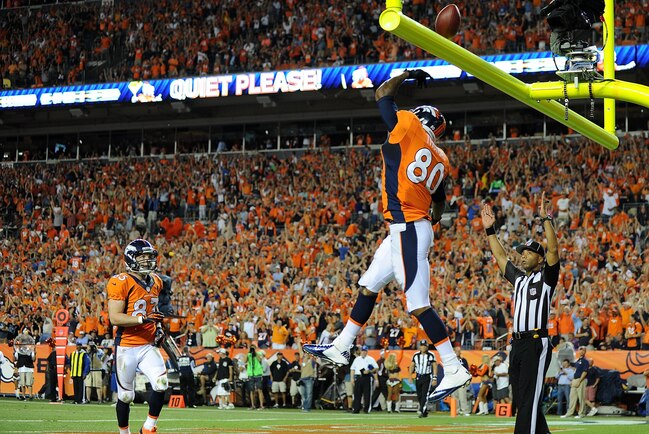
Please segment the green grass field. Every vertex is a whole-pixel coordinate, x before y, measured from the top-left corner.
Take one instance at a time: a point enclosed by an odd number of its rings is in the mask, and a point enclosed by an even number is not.
[[[514,420],[484,416],[477,416],[452,418],[446,413],[436,413],[425,419],[418,419],[416,413],[389,414],[384,412],[356,415],[338,411],[327,410],[304,413],[298,410],[275,410],[251,411],[246,409],[218,410],[212,407],[193,409],[163,409],[159,424],[160,433],[333,433],[423,433],[512,433]],[[9,399],[0,399],[0,433],[116,433],[115,408],[109,405],[93,405],[51,404],[38,401],[22,402]],[[634,434],[649,433],[649,423],[639,417],[595,417],[578,420],[573,419],[567,420],[552,416],[548,418],[552,433]],[[146,416],[147,406],[141,404],[131,407],[131,431],[137,434]]]

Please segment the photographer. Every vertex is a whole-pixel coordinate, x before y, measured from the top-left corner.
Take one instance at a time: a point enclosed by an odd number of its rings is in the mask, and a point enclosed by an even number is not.
[[[88,355],[90,362],[90,373],[86,376],[84,381],[86,390],[86,401],[90,403],[92,395],[92,389],[96,390],[98,402],[103,403],[103,389],[102,371],[105,354],[101,349],[99,349],[94,341],[89,341],[88,348]]]
[[[580,51],[593,44],[590,42],[593,24],[600,21],[600,17],[604,12],[605,3],[604,0],[555,0],[541,10],[541,14],[547,16],[547,22],[552,30],[550,41],[551,50],[556,54],[562,56],[574,51]],[[614,23],[608,23],[610,27]]]
[[[361,397],[363,400],[363,406],[364,412],[369,413],[372,407],[371,398],[371,391],[373,390],[374,382],[373,374],[377,371],[377,363],[372,357],[368,355],[368,347],[364,345],[361,348],[360,356],[356,357],[350,368],[353,388],[354,392],[353,411],[354,415],[360,413],[361,407]]]
[[[251,344],[247,359],[247,364],[246,362],[251,405],[251,409],[255,409],[255,391],[259,399],[259,409],[264,409],[264,400],[262,388],[263,374],[263,365],[262,363],[263,357],[262,353],[256,351],[256,347]]]
[[[575,369],[571,365],[569,359],[563,359],[559,371],[556,376],[558,381],[557,400],[557,415],[563,415],[566,408],[564,408],[570,400],[570,391],[571,383],[574,378]]]

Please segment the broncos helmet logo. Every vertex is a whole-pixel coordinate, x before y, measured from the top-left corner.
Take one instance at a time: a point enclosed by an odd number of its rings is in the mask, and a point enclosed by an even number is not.
[[[440,111],[435,107],[428,105],[424,105],[411,110],[420,120],[423,126],[431,131],[437,139],[443,136],[446,128],[446,120]]]

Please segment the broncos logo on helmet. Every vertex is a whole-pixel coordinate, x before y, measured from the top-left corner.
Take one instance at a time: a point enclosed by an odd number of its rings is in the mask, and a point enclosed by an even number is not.
[[[157,260],[158,252],[151,243],[143,239],[136,239],[128,244],[124,252],[124,259],[128,270],[137,273],[148,274],[157,270]]]
[[[438,139],[444,134],[446,127],[446,120],[440,111],[435,107],[428,105],[424,105],[415,108],[411,110],[420,120],[425,129],[427,129]]]

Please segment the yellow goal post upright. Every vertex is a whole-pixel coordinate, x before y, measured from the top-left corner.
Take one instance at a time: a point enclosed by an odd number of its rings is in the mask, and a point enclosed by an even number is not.
[[[564,82],[536,83],[529,85],[507,73],[403,14],[401,0],[386,0],[386,9],[380,14],[379,23],[383,29],[441,59],[445,60],[490,85],[550,117],[608,149],[616,149],[620,143],[615,133],[615,99],[625,100],[646,106],[649,102],[649,87],[637,84],[614,81],[606,81],[593,84],[593,97],[607,97],[611,101],[605,104],[605,124],[609,129],[603,128],[575,112],[569,109],[567,119],[565,107],[553,99],[564,98]],[[604,58],[605,62],[610,62],[608,68],[605,63],[605,80],[614,76],[614,43],[606,43]],[[608,31],[606,37],[610,42],[614,35],[613,0],[606,0],[605,20]],[[587,82],[576,86],[567,86],[569,98],[586,98],[590,95]]]

